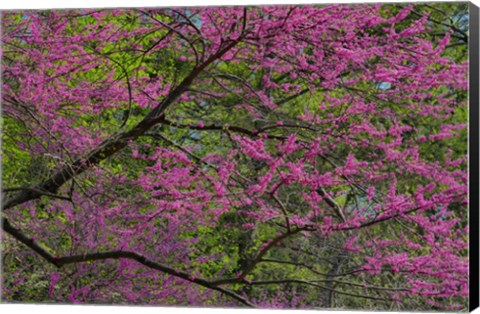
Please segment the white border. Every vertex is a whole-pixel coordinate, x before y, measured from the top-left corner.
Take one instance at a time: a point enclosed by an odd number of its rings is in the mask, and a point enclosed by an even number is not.
[[[100,7],[104,8],[109,7],[148,7],[171,6],[209,6],[232,5],[240,5],[283,4],[301,4],[324,3],[374,3],[376,2],[389,3],[409,2],[400,0],[385,0],[381,1],[375,0],[289,0],[246,0],[242,1],[238,0],[151,0],[138,0],[134,1],[122,0],[53,0],[46,1],[44,0],[3,0],[0,4],[0,9],[4,10],[21,9],[38,9],[61,8],[91,8]],[[459,2],[451,0],[438,0],[437,2]],[[480,7],[480,0],[473,0],[472,2]],[[415,1],[418,2],[428,2],[426,1]]]

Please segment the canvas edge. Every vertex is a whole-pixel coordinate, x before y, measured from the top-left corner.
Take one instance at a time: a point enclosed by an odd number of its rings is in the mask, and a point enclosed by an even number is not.
[[[479,36],[479,8],[474,3],[469,2],[469,80],[469,197],[469,216],[470,232],[469,239],[470,251],[469,258],[470,268],[469,311],[472,311],[479,307],[479,223]]]

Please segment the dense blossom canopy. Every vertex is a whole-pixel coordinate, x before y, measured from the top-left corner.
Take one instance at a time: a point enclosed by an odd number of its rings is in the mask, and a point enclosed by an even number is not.
[[[8,301],[305,308],[426,309],[465,309],[468,295],[467,159],[466,116],[468,16],[463,4],[436,5],[351,5],[38,11],[8,12],[2,14],[3,190],[3,298]]]

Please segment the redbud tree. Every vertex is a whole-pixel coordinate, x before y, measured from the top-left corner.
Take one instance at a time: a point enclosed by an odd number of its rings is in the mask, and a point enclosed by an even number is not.
[[[408,5],[336,5],[62,10],[2,12],[2,136],[3,190],[2,294],[4,301],[297,308],[349,308],[399,310],[466,309],[468,299],[468,248],[467,71],[468,13],[464,3]]]

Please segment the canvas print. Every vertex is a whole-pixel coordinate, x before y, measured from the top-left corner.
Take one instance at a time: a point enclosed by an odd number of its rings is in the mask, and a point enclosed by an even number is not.
[[[469,311],[469,289],[479,289],[471,275],[470,259],[468,130],[469,126],[469,46],[471,39],[472,6],[466,2],[428,3],[273,5],[254,6],[15,10],[1,12],[2,190],[2,302],[171,306],[408,311]]]

